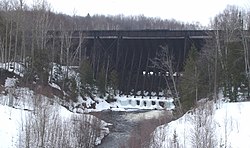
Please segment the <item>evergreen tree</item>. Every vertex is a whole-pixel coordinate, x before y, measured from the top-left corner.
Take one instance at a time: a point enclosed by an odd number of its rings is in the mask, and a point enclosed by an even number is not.
[[[185,64],[184,69],[183,76],[181,77],[180,84],[180,95],[182,104],[184,109],[188,109],[193,106],[198,99],[199,79],[198,62],[198,53],[197,49],[193,46],[192,46]]]
[[[101,98],[105,96],[106,92],[105,83],[106,85],[105,78],[105,71],[103,67],[97,75],[97,80],[96,84],[99,91],[100,96]]]
[[[110,74],[109,88],[110,86],[112,91],[113,89],[113,95],[116,95],[116,91],[118,88],[118,83],[119,79],[118,78],[118,74],[116,70],[112,70]]]
[[[228,50],[228,51],[226,63],[226,71],[223,72],[224,76],[222,79],[224,86],[224,95],[229,97],[230,101],[232,102],[236,102],[238,97],[238,89],[239,89],[241,84],[244,84],[245,80],[244,73],[244,57],[243,55],[244,53],[242,45],[238,42],[231,42],[227,44]]]
[[[41,84],[46,85],[48,84],[49,72],[49,60],[48,55],[46,51],[47,50],[37,50],[35,54],[35,58],[33,59],[34,63],[33,70],[38,77],[38,82]]]
[[[34,81],[39,84],[46,85],[48,84],[49,72],[49,59],[46,50],[36,50],[36,52],[34,58],[30,58],[28,62],[28,66],[25,71],[23,80],[27,83],[33,83]],[[32,65],[33,62],[33,67]]]
[[[75,79],[76,78],[71,77],[73,78],[67,79],[65,79],[66,83],[67,91],[68,89],[67,94],[69,94],[71,99],[76,102],[77,101],[78,93],[77,83]]]
[[[80,79],[81,85],[82,94],[85,95],[92,96],[93,91],[94,87],[94,85],[93,71],[90,61],[88,59],[84,59],[86,60],[83,60],[79,68]]]

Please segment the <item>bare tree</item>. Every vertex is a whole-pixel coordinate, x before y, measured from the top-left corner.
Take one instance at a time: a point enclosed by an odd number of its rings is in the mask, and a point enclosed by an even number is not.
[[[20,138],[19,146],[22,147],[46,147],[44,148],[51,147],[57,147],[66,148],[71,147],[88,148],[92,148],[100,142],[103,132],[103,122],[93,116],[89,115],[81,114],[73,114],[67,118],[63,118],[58,110],[60,106],[52,100],[41,95],[35,95],[33,104],[34,110],[26,113],[24,123],[22,123],[22,129],[19,134]]]
[[[214,106],[213,102],[203,102],[206,100],[201,100],[198,104],[197,108],[195,110],[194,108],[193,114],[194,115],[190,116],[190,121],[192,125],[194,125],[192,130],[191,131],[191,135],[192,146],[197,148],[204,147],[202,148],[207,148],[216,147],[218,143],[217,142],[215,132],[215,124],[213,121],[214,110],[213,106]]]
[[[151,58],[151,63],[162,72],[164,73],[163,75],[166,83],[167,85],[167,90],[169,90],[171,92],[172,96],[177,103],[176,106],[180,109],[178,109],[181,114],[182,112],[182,106],[179,99],[179,92],[178,92],[176,79],[174,73],[175,75],[176,70],[174,68],[174,63],[173,65],[174,60],[172,55],[168,47],[167,46],[163,47],[160,47],[163,49],[158,53],[157,54],[156,58],[152,59]],[[170,78],[171,84],[169,81],[169,76]],[[172,85],[174,86],[171,86]]]
[[[247,96],[249,100],[250,94],[250,63],[249,59],[250,61],[249,54],[250,54],[249,51],[249,38],[247,38],[247,33],[242,27],[241,34],[241,38],[243,46],[244,52],[244,56],[245,72],[246,78],[248,82],[248,96]]]
[[[218,79],[217,77],[218,71],[217,73],[218,63],[218,51],[220,51],[220,43],[219,32],[217,24],[217,20],[215,24],[216,34],[215,36],[216,40],[216,47],[214,51],[215,51],[215,55],[214,70],[214,97],[216,104],[217,102],[218,97],[217,99],[218,92],[217,79]]]

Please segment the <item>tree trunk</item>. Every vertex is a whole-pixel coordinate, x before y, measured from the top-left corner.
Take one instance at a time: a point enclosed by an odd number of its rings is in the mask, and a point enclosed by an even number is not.
[[[217,84],[217,76],[218,60],[218,52],[220,49],[220,40],[219,36],[218,27],[216,23],[216,42],[215,55],[214,70],[214,95],[215,103],[217,103],[218,96],[218,92],[217,89],[218,91]]]

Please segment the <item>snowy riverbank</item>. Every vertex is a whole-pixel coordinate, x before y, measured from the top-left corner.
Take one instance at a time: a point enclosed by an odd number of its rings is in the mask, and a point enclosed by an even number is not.
[[[174,147],[184,148],[199,147],[221,147],[244,148],[248,148],[250,144],[250,127],[249,129],[250,122],[249,118],[250,106],[250,102],[246,102],[230,103],[220,102],[220,104],[213,104],[212,102],[208,102],[204,105],[200,105],[198,108],[187,113],[182,117],[177,120],[173,121],[168,124],[158,127],[155,131],[153,135],[152,143],[151,147],[171,148]]]

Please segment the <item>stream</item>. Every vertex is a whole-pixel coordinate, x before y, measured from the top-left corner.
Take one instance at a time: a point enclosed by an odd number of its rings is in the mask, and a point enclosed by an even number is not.
[[[157,126],[170,122],[172,119],[171,113],[168,111],[160,111],[154,110],[150,111],[146,110],[143,110],[139,111],[122,112],[114,111],[106,111],[94,113],[91,113],[100,119],[112,124],[112,126],[109,126],[110,132],[102,141],[103,142],[99,145],[95,147],[98,148],[121,148],[138,147],[138,144],[142,145],[143,140],[144,142],[148,141],[150,136],[149,135]],[[147,145],[149,144],[145,144],[143,145]],[[130,137],[132,136],[133,138]],[[145,146],[140,146],[143,147]]]

